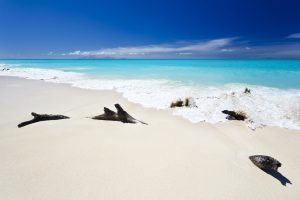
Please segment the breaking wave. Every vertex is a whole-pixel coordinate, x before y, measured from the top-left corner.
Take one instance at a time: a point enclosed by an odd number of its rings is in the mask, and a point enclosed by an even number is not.
[[[241,111],[246,113],[248,119],[246,123],[249,127],[253,129],[264,126],[273,126],[286,128],[300,130],[300,90],[293,89],[287,90],[252,85],[238,84],[228,84],[221,86],[190,86],[178,81],[151,79],[98,79],[92,78],[84,74],[75,72],[66,72],[58,70],[30,68],[15,68],[18,67],[5,64],[0,64],[0,76],[13,76],[50,82],[59,83],[68,83],[75,87],[87,89],[106,90],[115,90],[123,94],[123,96],[131,102],[138,103],[146,107],[161,109],[169,109],[170,103],[179,98],[191,97],[195,100],[196,107],[185,108],[187,107],[173,109],[173,114],[181,116],[193,122],[205,122],[214,123],[227,121],[226,116],[220,111],[225,110],[230,110]],[[244,93],[245,87],[251,88],[251,94]]]

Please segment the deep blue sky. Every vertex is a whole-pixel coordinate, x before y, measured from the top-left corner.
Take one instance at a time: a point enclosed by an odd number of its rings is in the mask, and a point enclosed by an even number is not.
[[[92,0],[79,1],[71,0],[0,0],[0,58],[56,58],[64,57],[68,58],[81,57],[195,57],[203,58],[244,57],[259,58],[263,57],[288,58],[300,58],[300,9],[300,0],[200,0],[196,1],[190,0],[129,0],[125,1],[101,0],[96,1]]]

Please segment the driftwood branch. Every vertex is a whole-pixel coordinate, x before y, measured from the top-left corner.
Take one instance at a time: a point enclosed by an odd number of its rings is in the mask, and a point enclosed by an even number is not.
[[[92,117],[92,119],[99,120],[119,121],[120,121],[124,123],[140,123],[148,125],[144,122],[136,119],[134,118],[125,111],[119,104],[115,104],[115,106],[117,110],[117,112],[115,112],[105,107],[104,108],[104,114],[103,114],[96,116]]]
[[[34,118],[31,120],[23,122],[18,125],[18,128],[20,128],[30,124],[42,121],[55,120],[66,119],[70,118],[69,117],[62,115],[57,115],[43,114],[39,114],[32,112],[31,114]]]
[[[221,112],[228,115],[227,118],[229,120],[241,120],[243,121],[247,118],[245,113],[241,112],[230,111],[228,110],[224,110]]]

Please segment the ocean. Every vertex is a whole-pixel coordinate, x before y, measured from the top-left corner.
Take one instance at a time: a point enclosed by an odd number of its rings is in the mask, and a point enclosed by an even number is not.
[[[153,60],[107,59],[48,59],[34,60],[27,59],[23,60],[0,60],[0,76],[16,76],[31,79],[35,79],[58,83],[67,83],[80,88],[102,90],[115,90],[121,94],[130,101],[149,107],[160,109],[169,109],[170,103],[179,98],[190,97],[194,99],[196,106],[188,108],[173,108],[173,114],[181,116],[193,122],[207,122],[211,123],[226,122],[226,117],[221,111],[226,109],[245,112],[248,118],[246,124],[253,129],[265,126],[273,126],[300,130],[300,60],[229,60],[204,60],[186,59],[182,60],[174,59]],[[246,87],[252,90],[250,94],[243,93]],[[10,70],[2,70],[8,68]]]

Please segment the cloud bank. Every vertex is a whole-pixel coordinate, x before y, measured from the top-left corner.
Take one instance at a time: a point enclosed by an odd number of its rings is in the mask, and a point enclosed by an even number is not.
[[[160,57],[162,56],[183,55],[204,54],[208,54],[214,52],[220,51],[225,47],[230,46],[234,38],[223,38],[221,39],[216,39],[203,42],[190,43],[180,44],[164,44],[156,45],[136,46],[126,47],[106,48],[98,50],[92,51],[81,51],[79,50],[72,52],[62,54],[62,55],[88,57],[116,57],[114,58],[123,57],[129,57],[152,56],[156,56]]]
[[[293,33],[295,34],[291,34],[286,38],[299,39],[300,39],[300,33]]]
[[[267,44],[257,44],[247,41],[243,41],[238,38],[222,38],[220,39],[216,39],[198,42],[186,42],[166,44],[160,44],[140,46],[117,47],[113,48],[103,48],[98,50],[86,51],[79,50],[61,54],[62,57],[81,58],[300,58],[300,42],[294,42],[284,41]],[[288,36],[288,38],[300,38],[300,33],[296,33]]]

